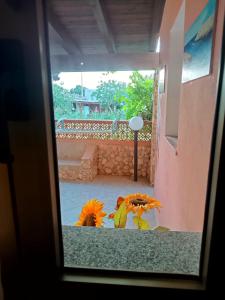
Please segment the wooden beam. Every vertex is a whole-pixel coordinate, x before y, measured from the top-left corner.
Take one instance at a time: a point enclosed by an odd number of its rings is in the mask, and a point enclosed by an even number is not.
[[[88,2],[91,6],[97,23],[98,27],[104,38],[105,43],[109,53],[115,53],[117,52],[114,38],[110,28],[109,23],[107,20],[107,19],[104,7],[101,1],[99,0],[88,0]]]
[[[140,70],[148,70],[155,69],[159,67],[159,53],[149,53],[125,54],[119,53],[121,54],[107,54],[95,55],[77,56],[59,55],[55,55],[51,56],[52,72],[56,73],[63,72],[69,72],[92,71],[117,71]],[[81,67],[81,62],[84,64]]]
[[[73,39],[62,24],[61,23],[59,19],[55,14],[50,7],[49,5],[48,7],[48,20],[51,25],[60,37],[62,41],[62,42],[61,46],[65,49],[68,54],[72,55],[77,54],[81,54],[82,52],[77,42],[73,40]]]
[[[159,36],[160,27],[162,19],[165,2],[165,0],[154,0],[153,3],[153,12],[151,13],[152,17],[152,27],[150,33],[149,39],[150,39],[149,47],[149,51],[151,52],[155,52],[156,48],[157,41]]]

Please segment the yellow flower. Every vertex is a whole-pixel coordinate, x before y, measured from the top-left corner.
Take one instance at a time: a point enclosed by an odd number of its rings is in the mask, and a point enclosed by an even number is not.
[[[143,213],[144,212],[151,210],[153,208],[157,208],[158,210],[161,206],[161,202],[151,197],[146,194],[137,193],[135,194],[130,194],[123,198],[126,200],[127,212],[129,212],[131,211],[139,216],[141,216]]]
[[[91,199],[83,206],[79,219],[74,225],[77,226],[88,226],[101,227],[103,224],[103,217],[107,214],[102,210],[104,205],[104,204],[96,199]]]

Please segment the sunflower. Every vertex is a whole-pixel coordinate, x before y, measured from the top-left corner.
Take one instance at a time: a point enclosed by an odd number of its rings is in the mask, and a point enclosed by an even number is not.
[[[101,227],[103,224],[103,217],[107,214],[102,210],[104,205],[104,204],[96,199],[91,199],[83,206],[79,219],[75,224],[75,226],[88,226]]]
[[[146,194],[137,193],[135,194],[130,194],[123,198],[126,200],[127,212],[133,211],[132,212],[137,214],[140,217],[143,213],[144,212],[151,210],[153,208],[157,208],[158,210],[161,206],[161,202],[151,197]]]

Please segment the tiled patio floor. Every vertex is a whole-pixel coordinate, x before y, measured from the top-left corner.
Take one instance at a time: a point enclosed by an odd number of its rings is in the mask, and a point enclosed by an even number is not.
[[[97,198],[105,203],[104,210],[107,214],[113,212],[116,202],[118,196],[121,195],[121,196],[126,195],[130,193],[138,193],[136,192],[146,193],[153,196],[153,189],[149,185],[147,181],[143,179],[139,179],[138,182],[133,182],[131,178],[126,177],[114,176],[97,176],[93,182],[85,183],[78,182],[74,183],[70,182],[60,182],[60,199],[61,205],[62,225],[73,225],[78,218],[82,208],[86,201],[92,198]],[[154,211],[152,211],[150,217],[149,215],[151,226],[156,226],[157,225]],[[104,227],[113,228],[113,221],[106,217]],[[133,224],[129,220],[128,218],[128,224]]]

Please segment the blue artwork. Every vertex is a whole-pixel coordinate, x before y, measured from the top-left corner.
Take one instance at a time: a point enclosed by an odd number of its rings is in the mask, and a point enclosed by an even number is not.
[[[213,33],[216,9],[216,0],[209,0],[207,4],[194,22],[186,33],[185,35],[184,48],[184,57],[182,77],[182,82],[186,82],[200,77],[208,75],[210,73],[211,59],[212,48],[213,38]]]

